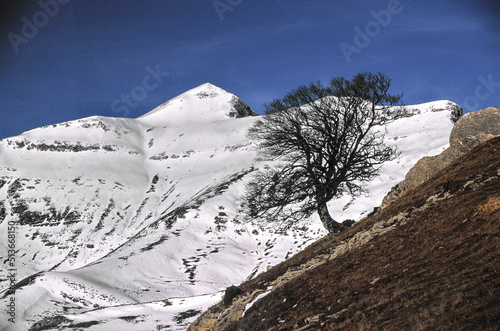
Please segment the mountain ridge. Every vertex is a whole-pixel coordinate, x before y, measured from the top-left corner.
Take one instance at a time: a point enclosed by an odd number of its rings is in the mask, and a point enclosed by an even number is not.
[[[95,322],[93,329],[142,328],[168,324],[173,329],[184,330],[197,314],[219,300],[225,287],[249,279],[295,253],[326,233],[316,218],[306,220],[284,233],[271,224],[257,222],[242,223],[239,207],[245,184],[253,171],[265,165],[256,160],[256,152],[245,134],[256,119],[244,104],[236,103],[233,95],[208,85],[207,97],[196,96],[204,90],[203,86],[188,94],[194,108],[186,110],[192,115],[203,109],[209,115],[195,121],[178,109],[171,108],[179,115],[173,122],[163,116],[169,105],[144,118],[129,119],[95,116],[36,129],[0,142],[0,230],[5,231],[9,222],[17,223],[16,282],[28,279],[16,287],[15,296],[19,303],[16,326],[26,329],[46,318],[63,315],[69,324]],[[382,169],[380,176],[369,185],[367,195],[356,199],[346,196],[329,204],[338,219],[360,219],[375,208],[389,188],[402,179],[407,170],[422,156],[437,154],[447,147],[447,133],[453,128],[450,119],[452,102],[441,101],[423,105],[415,105],[413,115],[388,128],[388,143],[399,145],[402,155]],[[0,275],[0,290],[3,294],[2,304],[10,298],[7,274],[2,267]],[[0,239],[0,261],[6,262],[6,237]],[[0,311],[0,327],[9,329],[5,311]],[[210,98],[213,88],[220,94]]]

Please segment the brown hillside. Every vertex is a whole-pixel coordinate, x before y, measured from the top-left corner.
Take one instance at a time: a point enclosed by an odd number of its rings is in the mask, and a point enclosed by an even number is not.
[[[191,330],[454,330],[500,330],[500,136],[479,146],[455,161],[432,178],[379,212],[357,223],[351,228],[336,236],[325,237],[296,255],[250,281],[240,285],[242,293],[235,298],[229,307],[221,303],[212,307],[191,326]]]

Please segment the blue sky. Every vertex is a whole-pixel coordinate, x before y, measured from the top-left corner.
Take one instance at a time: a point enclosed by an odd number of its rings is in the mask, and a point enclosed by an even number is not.
[[[362,1],[248,0],[98,0],[51,0],[29,1],[3,1],[0,10],[1,41],[0,46],[0,138],[16,135],[37,127],[94,115],[137,117],[176,95],[206,82],[210,82],[240,97],[259,113],[263,112],[263,104],[283,96],[293,88],[319,80],[326,83],[333,77],[342,76],[350,78],[360,71],[381,72],[392,78],[392,93],[404,92],[404,101],[409,104],[445,99],[457,102],[466,112],[500,104],[500,0],[465,1],[461,0],[420,1],[404,0]]]

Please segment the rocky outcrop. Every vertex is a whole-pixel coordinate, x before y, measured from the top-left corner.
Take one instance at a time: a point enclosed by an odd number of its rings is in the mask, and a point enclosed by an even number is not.
[[[232,97],[231,104],[232,108],[230,113],[229,114],[230,117],[237,118],[247,117],[254,116],[258,116],[258,114],[249,107],[244,101],[239,98],[235,96]]]
[[[496,136],[500,135],[500,107],[491,107],[464,115],[455,125],[450,135],[450,144],[458,153],[462,154],[470,150],[480,144]]]
[[[500,135],[500,107],[490,107],[485,109],[470,113],[463,116],[458,120],[453,128],[449,139],[450,143],[450,147],[438,155],[431,157],[425,157],[419,160],[416,164],[407,174],[404,180],[393,188],[383,200],[381,207],[385,208],[395,200],[424,182],[438,172],[462,155],[480,144],[490,139]]]

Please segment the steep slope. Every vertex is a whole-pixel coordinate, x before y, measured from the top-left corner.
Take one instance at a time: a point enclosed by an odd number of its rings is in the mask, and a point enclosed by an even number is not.
[[[231,306],[218,304],[205,313],[191,326],[191,330],[259,330],[348,330],[371,329],[398,330],[473,330],[497,330],[500,322],[500,181],[500,136],[481,145],[457,160],[430,179],[383,210],[365,219],[338,236],[325,237],[286,261],[240,286],[243,293],[233,299]]]
[[[15,228],[13,254],[7,249],[9,236],[0,236],[0,302],[5,306],[15,297],[15,325],[9,322],[8,310],[0,310],[0,328],[18,330],[52,325],[60,327],[86,325],[92,330],[128,329],[155,329],[159,324],[182,330],[203,310],[220,300],[224,288],[247,279],[292,255],[326,233],[314,217],[283,233],[272,224],[240,221],[239,206],[245,182],[259,164],[246,133],[254,121],[253,113],[238,97],[210,84],[204,84],[173,99],[137,119],[109,118],[96,116],[37,129],[0,141],[0,233],[7,233],[11,223]],[[453,126],[449,118],[453,104],[440,101],[411,107],[413,115],[387,127],[387,142],[397,144],[402,152],[399,158],[385,165],[380,176],[367,187],[368,194],[355,200],[347,196],[331,203],[330,208],[337,219],[359,219],[380,204],[385,193],[402,178],[421,156],[438,154],[447,147],[447,138]]]
[[[217,105],[217,124],[209,120],[195,122],[187,115],[181,128],[158,123],[147,116],[138,120],[113,118],[93,117],[37,129],[1,142],[2,201],[7,214],[18,218],[18,225],[26,227],[22,235],[31,239],[27,241],[30,258],[22,261],[33,271],[46,270],[57,265],[59,270],[78,267],[106,254],[165,214],[191,200],[201,189],[216,186],[232,175],[252,166],[252,158],[235,158],[233,151],[248,145],[245,133],[251,119],[232,121],[223,112],[229,113],[233,107],[228,103],[223,108],[221,100],[216,99],[215,104],[207,102],[205,106],[210,110]],[[76,251],[76,247],[89,243],[90,237],[101,244],[84,253]],[[57,253],[32,258],[43,246],[58,247]],[[205,91],[205,84],[178,97],[191,98]],[[66,232],[70,238],[75,234],[75,247],[68,247]],[[207,172],[199,163],[202,159],[209,169],[218,169],[206,176]],[[223,100],[230,99],[235,96],[219,89]],[[197,183],[195,187],[188,186],[193,182]],[[184,184],[180,192],[177,187]]]

